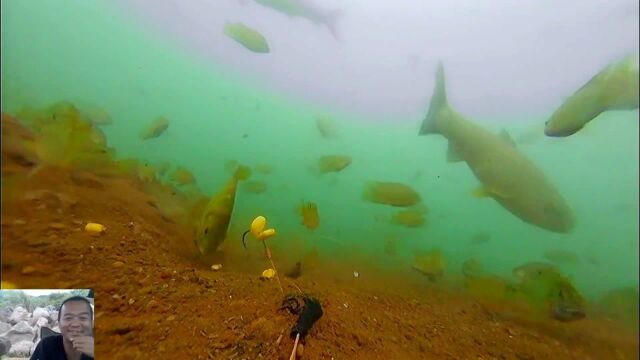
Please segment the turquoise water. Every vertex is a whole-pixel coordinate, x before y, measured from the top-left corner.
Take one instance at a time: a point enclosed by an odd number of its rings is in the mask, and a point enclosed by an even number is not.
[[[271,175],[253,175],[267,183],[270,190],[260,195],[239,191],[231,226],[238,232],[257,214],[265,214],[278,230],[280,240],[301,237],[317,246],[322,254],[338,254],[355,246],[357,251],[389,267],[409,267],[416,249],[441,248],[448,261],[447,272],[458,273],[463,261],[474,256],[490,271],[511,277],[511,269],[528,261],[544,261],[544,251],[554,249],[570,250],[578,256],[578,263],[559,266],[585,295],[593,298],[615,287],[638,286],[638,111],[613,111],[601,115],[582,132],[567,138],[548,138],[543,135],[544,123],[554,108],[516,118],[472,119],[496,132],[505,128],[517,142],[518,148],[544,171],[574,210],[578,227],[570,234],[555,234],[524,223],[492,201],[471,196],[478,183],[465,163],[450,164],[445,161],[446,140],[439,136],[417,136],[421,117],[403,119],[365,115],[325,107],[271,89],[268,83],[236,67],[213,62],[127,13],[117,3],[86,1],[7,1],[2,3],[2,112],[16,113],[22,106],[44,106],[60,100],[79,100],[97,104],[108,111],[114,123],[102,128],[119,157],[134,157],[155,162],[167,161],[191,169],[199,186],[208,195],[218,190],[230,177],[223,164],[230,159],[251,166],[267,162],[275,169]],[[403,228],[386,222],[395,209],[362,201],[363,185],[369,180],[404,182],[418,191],[429,210],[426,226],[415,229]],[[319,156],[338,153],[350,155],[354,162],[342,172],[319,177],[310,170]],[[303,227],[294,209],[303,200],[317,203],[322,223],[313,233]],[[137,136],[142,126],[161,115],[172,122],[166,133],[156,139],[142,142]],[[336,124],[340,137],[326,140],[317,133],[315,115],[328,113]],[[385,239],[390,235],[399,238],[396,257],[384,254]],[[483,244],[469,244],[477,233],[490,233],[490,240]],[[455,106],[456,82],[447,88]]]

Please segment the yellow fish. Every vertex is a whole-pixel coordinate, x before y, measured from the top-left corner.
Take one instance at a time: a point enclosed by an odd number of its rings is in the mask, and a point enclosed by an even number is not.
[[[425,222],[424,214],[424,210],[416,209],[405,209],[395,212],[391,219],[392,223],[403,226],[412,228],[421,227]]]
[[[140,136],[141,139],[146,140],[159,137],[161,135],[168,129],[169,125],[169,120],[163,117],[160,117],[150,123],[141,131]]]
[[[195,242],[201,254],[207,255],[213,253],[225,239],[234,206],[238,181],[247,179],[242,175],[247,175],[244,169],[241,165],[220,192],[214,195],[207,204],[199,221],[196,226],[196,235]]]
[[[319,158],[318,163],[318,167],[321,174],[332,172],[339,172],[351,164],[352,160],[350,156],[346,155],[327,155]]]
[[[177,183],[181,185],[186,185],[195,183],[195,179],[193,175],[190,171],[183,167],[178,166],[173,172],[171,176],[171,179]]]
[[[224,33],[229,37],[245,47],[247,49],[256,53],[269,53],[270,49],[264,36],[257,31],[241,23],[227,23],[224,27]]]
[[[363,193],[363,199],[370,202],[381,204],[385,204],[398,207],[406,207],[418,204],[421,200],[420,196],[417,192],[407,185],[395,182],[370,182],[365,185]]]
[[[305,202],[299,206],[298,211],[302,218],[303,225],[309,229],[313,230],[318,227],[320,222],[319,217],[317,206],[314,202]]]

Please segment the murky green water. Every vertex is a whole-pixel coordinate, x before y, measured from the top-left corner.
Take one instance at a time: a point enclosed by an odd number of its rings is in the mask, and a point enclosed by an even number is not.
[[[571,234],[556,234],[528,225],[502,208],[494,200],[474,198],[471,191],[479,184],[466,164],[445,162],[446,140],[438,136],[417,136],[420,119],[373,118],[321,107],[271,91],[268,85],[230,66],[218,65],[155,32],[114,3],[89,1],[51,1],[7,1],[2,3],[2,112],[16,113],[22,106],[43,106],[59,100],[78,99],[100,105],[110,113],[114,123],[102,128],[119,157],[135,157],[155,162],[169,161],[190,168],[203,192],[213,193],[229,178],[223,164],[230,159],[252,166],[261,163],[273,165],[273,174],[254,176],[266,182],[270,190],[260,195],[240,191],[231,225],[241,229],[257,214],[266,214],[283,239],[302,236],[326,254],[343,254],[343,250],[356,244],[358,251],[390,267],[406,267],[411,263],[415,249],[441,248],[448,261],[447,272],[459,273],[462,261],[474,256],[490,271],[511,277],[511,269],[528,261],[544,261],[544,251],[558,248],[576,253],[576,263],[559,265],[585,295],[594,298],[613,288],[638,285],[638,110],[604,113],[583,132],[567,138],[547,138],[543,133],[544,122],[554,109],[541,109],[538,113],[515,119],[472,119],[497,132],[504,127],[516,141],[518,148],[544,171],[574,210],[578,225]],[[427,225],[416,229],[402,228],[387,221],[395,209],[362,201],[363,185],[370,180],[403,182],[418,190],[428,210]],[[341,173],[317,176],[310,170],[319,156],[330,154],[349,154],[354,162]],[[303,200],[317,203],[322,223],[314,232],[305,230],[295,209]],[[151,141],[140,141],[137,134],[146,123],[161,115],[172,121],[167,133]],[[316,130],[315,115],[328,113],[337,125],[339,136],[335,139],[323,139]],[[397,254],[391,257],[383,251],[387,237],[397,236]],[[477,234],[489,234],[489,240],[479,245],[472,241]],[[455,97],[457,84],[448,87],[448,93]]]

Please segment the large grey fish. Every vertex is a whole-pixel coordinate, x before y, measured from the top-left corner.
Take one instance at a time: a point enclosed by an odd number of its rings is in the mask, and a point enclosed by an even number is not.
[[[544,132],[547,136],[558,137],[564,137],[569,136],[577,132],[604,111],[611,110],[628,110],[637,109],[639,104],[639,61],[638,54],[630,55],[610,64],[603,69],[572,95],[556,110],[545,124]]]
[[[292,17],[299,17],[307,19],[313,23],[327,26],[334,38],[338,39],[338,34],[336,26],[341,13],[340,10],[323,10],[319,8],[311,2],[306,0],[254,0],[256,3]]]
[[[439,64],[436,75],[437,79],[434,93],[431,99],[428,112],[419,131],[419,135],[440,134],[448,140],[448,149],[447,158],[448,162],[465,161],[482,185],[481,195],[491,197],[514,215],[528,223],[553,232],[566,233],[572,230],[574,226],[573,213],[561,195],[537,166],[514,147],[513,143],[493,133],[466,119],[448,105],[445,88],[445,77],[443,65]]]

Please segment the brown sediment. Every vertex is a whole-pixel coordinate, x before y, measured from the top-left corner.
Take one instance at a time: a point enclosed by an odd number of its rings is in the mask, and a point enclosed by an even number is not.
[[[94,287],[96,295],[96,354],[102,358],[144,358],[150,354],[164,355],[179,359],[246,357],[280,358],[289,352],[293,341],[286,336],[295,320],[291,316],[277,311],[281,295],[274,283],[261,281],[253,274],[235,271],[231,265],[218,272],[210,271],[205,264],[196,261],[196,250],[189,240],[190,233],[163,219],[156,208],[147,205],[148,196],[125,179],[101,179],[104,188],[78,185],[67,170],[48,169],[32,177],[20,190],[25,196],[3,198],[2,220],[3,240],[3,278],[25,288],[76,287]],[[360,277],[357,281],[371,281],[370,286],[354,287],[352,281],[335,282],[316,274],[312,277],[301,277],[297,284],[320,299],[326,313],[308,336],[304,359],[347,358],[355,359],[484,358],[532,359],[545,358],[633,358],[638,356],[638,344],[633,335],[604,322],[589,319],[568,324],[534,321],[524,322],[522,318],[509,316],[503,307],[494,309],[465,297],[432,287],[410,290],[410,286],[385,288],[384,281]],[[108,228],[103,235],[91,235],[81,230],[87,221],[100,222]],[[295,292],[291,281],[283,278],[285,289]],[[277,346],[276,341],[283,331],[285,336]],[[21,273],[28,266],[34,270]],[[116,260],[124,265],[114,267]]]

